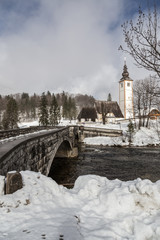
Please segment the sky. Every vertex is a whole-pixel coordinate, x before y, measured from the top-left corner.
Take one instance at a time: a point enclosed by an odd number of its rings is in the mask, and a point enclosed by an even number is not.
[[[121,26],[126,20],[137,18],[138,10],[140,4],[144,10],[148,6],[148,0],[66,0],[0,0],[0,95],[26,92],[30,94],[36,93],[40,94],[48,90],[52,93],[56,93],[64,91],[75,94],[79,93],[91,95],[100,100],[106,100],[109,92],[112,96],[112,100],[118,100],[118,83],[122,75],[124,60],[126,56],[128,69],[130,76],[133,80],[142,79],[148,76],[150,73],[143,69],[137,68],[131,58],[118,50],[119,46],[124,44],[124,39]],[[153,5],[153,1],[149,1],[149,4]]]

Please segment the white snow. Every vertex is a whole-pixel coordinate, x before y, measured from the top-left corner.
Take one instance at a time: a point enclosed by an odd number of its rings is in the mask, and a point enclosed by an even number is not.
[[[32,126],[39,126],[39,121],[37,120],[33,121],[25,122],[19,122],[18,125],[19,128],[26,128]]]
[[[119,180],[108,180],[107,178],[94,175],[88,175],[79,177],[76,181],[73,189],[66,189],[65,187],[57,185],[55,181],[38,173],[27,171],[21,172],[23,179],[24,187],[11,195],[3,195],[2,190],[0,193],[0,239],[11,240],[28,240],[32,239],[37,240],[42,239],[55,240],[59,240],[61,234],[65,240],[117,240],[125,239],[134,240],[156,240],[160,239],[160,181],[153,183],[148,180],[137,179],[133,181],[123,182]],[[0,181],[4,181],[1,176]]]
[[[160,144],[160,131],[159,134],[155,128],[150,128],[150,129],[142,127],[141,128],[141,129],[134,134],[133,139],[133,145],[136,146],[154,145],[156,145]]]
[[[6,138],[0,140],[0,144],[3,144],[7,142],[13,141],[17,139],[21,139],[26,138],[29,136],[33,136],[37,134],[38,133],[45,133],[46,131],[46,133],[50,131],[53,131],[53,129],[49,129],[45,130],[42,130],[30,133],[17,135],[17,136]]]
[[[156,131],[158,130],[154,128],[147,129],[149,128],[141,127],[141,129],[134,132],[132,141],[131,145],[134,146],[146,146],[151,145],[155,146],[160,145],[160,132]],[[128,146],[129,144],[128,138],[126,134],[126,129],[123,129],[124,134],[123,136],[115,137],[93,137],[85,138],[84,141],[86,144],[91,145],[99,145],[118,146]]]

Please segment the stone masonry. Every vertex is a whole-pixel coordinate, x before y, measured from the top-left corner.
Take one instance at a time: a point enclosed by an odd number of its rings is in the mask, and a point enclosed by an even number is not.
[[[13,147],[2,156],[0,158],[0,175],[6,175],[10,171],[20,171],[24,170],[39,171],[44,175],[48,176],[53,160],[55,156],[59,149],[63,150],[63,156],[68,157],[74,157],[78,154],[77,147],[78,135],[77,131],[77,127],[65,127],[57,130],[53,130],[43,134],[32,137],[29,139],[23,140],[17,145]],[[60,148],[62,144],[63,148]]]

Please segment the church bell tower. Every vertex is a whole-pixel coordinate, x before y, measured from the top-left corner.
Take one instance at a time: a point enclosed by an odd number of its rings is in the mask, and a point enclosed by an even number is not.
[[[123,70],[122,77],[119,82],[119,105],[123,115],[125,119],[130,119],[134,117],[133,100],[133,81],[129,76],[128,70],[127,67],[126,62],[125,60]]]

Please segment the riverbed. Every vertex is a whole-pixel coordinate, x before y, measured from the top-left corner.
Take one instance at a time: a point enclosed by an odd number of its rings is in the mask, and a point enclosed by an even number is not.
[[[145,179],[149,179],[154,182],[160,179],[160,148],[147,147],[143,148],[138,148],[126,147],[128,148],[117,147],[95,146],[97,147],[89,146],[85,146],[80,152],[78,157],[75,159],[68,159],[64,158],[58,159],[54,159],[51,170],[49,176],[53,178],[58,184],[63,184],[67,186],[72,186],[79,175],[93,174],[106,177],[111,180],[117,178],[124,181],[133,180],[137,178]]]

